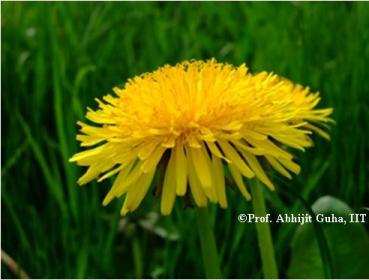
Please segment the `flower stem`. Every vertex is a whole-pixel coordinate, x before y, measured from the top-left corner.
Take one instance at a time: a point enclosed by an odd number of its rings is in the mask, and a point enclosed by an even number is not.
[[[256,227],[259,247],[261,256],[264,278],[271,278],[275,279],[278,278],[278,272],[276,263],[275,258],[269,223],[256,223]],[[267,213],[266,214],[266,210],[263,192],[263,188],[257,179],[251,183],[252,202],[255,215],[259,217],[265,217]]]
[[[206,278],[215,278],[220,279],[222,278],[220,269],[219,260],[215,239],[210,220],[209,214],[207,208],[197,207],[196,212],[198,228],[200,239],[204,268],[206,273]]]
[[[134,262],[135,278],[137,279],[141,279],[143,274],[142,272],[143,270],[142,260],[141,247],[138,239],[136,238],[138,237],[133,237],[132,242],[132,248],[133,252]]]

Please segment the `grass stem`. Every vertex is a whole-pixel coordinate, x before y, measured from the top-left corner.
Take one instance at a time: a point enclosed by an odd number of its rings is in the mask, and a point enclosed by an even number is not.
[[[203,263],[207,278],[215,278],[219,279],[222,278],[219,259],[213,230],[211,224],[209,213],[207,208],[197,207],[196,212],[198,228],[200,239],[202,255],[203,259]]]
[[[137,237],[133,237],[132,241],[132,245],[134,260],[135,278],[137,279],[141,279],[143,276],[143,266],[141,250],[140,242]]]
[[[273,279],[278,278],[278,272],[276,263],[275,258],[274,249],[270,230],[269,223],[256,223],[257,237],[261,256],[264,278]],[[253,207],[255,215],[259,217],[263,217],[267,215],[263,192],[263,188],[260,184],[258,180],[253,180],[253,183],[251,184],[252,200]]]

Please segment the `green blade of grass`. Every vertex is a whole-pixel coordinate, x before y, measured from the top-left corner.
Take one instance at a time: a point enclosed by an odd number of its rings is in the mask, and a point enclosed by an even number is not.
[[[48,164],[44,156],[41,148],[37,142],[33,138],[31,131],[29,127],[22,117],[19,112],[16,112],[16,116],[26,136],[27,140],[38,163],[44,176],[46,182],[60,209],[64,216],[67,217],[67,211],[65,203],[64,194],[60,182],[54,180]]]

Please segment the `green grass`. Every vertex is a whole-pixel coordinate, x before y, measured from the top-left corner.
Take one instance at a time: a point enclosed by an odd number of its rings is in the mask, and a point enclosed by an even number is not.
[[[150,212],[158,213],[158,201],[152,197],[146,198],[143,207],[122,221],[119,216],[120,201],[115,201],[107,207],[102,207],[101,202],[110,185],[109,181],[78,188],[76,182],[83,170],[68,162],[68,158],[79,149],[75,137],[77,131],[76,120],[83,119],[86,106],[97,108],[94,99],[110,92],[112,87],[123,84],[128,78],[140,73],[153,70],[166,63],[174,63],[187,59],[205,59],[213,57],[236,65],[246,62],[253,71],[269,70],[287,77],[321,92],[322,99],[321,106],[334,108],[333,117],[337,123],[331,129],[331,143],[315,137],[315,147],[298,155],[302,168],[301,174],[289,182],[279,180],[278,186],[291,185],[311,204],[320,196],[329,194],[341,199],[357,211],[368,202],[369,139],[369,5],[365,3],[124,3],[111,2],[76,3],[21,3],[1,2],[2,125],[1,164],[2,249],[15,259],[31,277],[90,277],[204,277],[197,233],[193,226],[196,221],[192,209],[184,209],[184,203],[178,200],[173,215],[159,218],[153,225],[141,226]],[[257,248],[254,224],[238,224],[237,213],[252,211],[251,205],[243,200],[238,193],[228,189],[229,209],[223,210],[211,207],[224,277],[258,278],[262,276],[260,258]],[[272,230],[281,277],[285,277],[290,253],[289,242],[296,226],[273,226]],[[268,206],[273,212],[300,211],[300,204],[277,193],[268,195]],[[15,277],[3,264],[1,277]]]

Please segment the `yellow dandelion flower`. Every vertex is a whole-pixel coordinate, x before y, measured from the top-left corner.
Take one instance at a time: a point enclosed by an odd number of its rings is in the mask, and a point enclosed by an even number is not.
[[[121,211],[123,215],[136,209],[140,204],[149,189],[159,165],[163,165],[165,169],[161,190],[161,213],[166,215],[171,212],[177,196],[182,196],[191,193],[194,203],[201,207],[206,206],[208,201],[219,203],[222,208],[227,207],[226,189],[224,168],[227,168],[240,192],[248,201],[251,197],[242,177],[251,178],[256,177],[269,189],[274,190],[274,186],[264,170],[265,162],[285,177],[291,178],[291,172],[296,174],[300,172],[300,166],[295,162],[288,148],[305,149],[313,144],[309,134],[316,132],[326,138],[330,137],[320,126],[328,122],[332,109],[314,109],[320,100],[319,95],[274,74],[263,72],[252,75],[244,64],[238,67],[213,61],[188,61],[172,66],[166,65],[151,73],[146,73],[129,80],[123,88],[114,88],[115,95],[105,95],[103,101],[96,99],[99,105],[99,110],[88,109],[86,118],[98,126],[77,122],[81,127],[80,133],[77,137],[83,147],[90,148],[73,156],[71,160],[79,165],[88,167],[87,172],[78,180],[79,184],[85,184],[96,178],[100,181],[117,174],[116,178],[111,189],[103,201],[104,206],[113,199],[125,195],[125,201]]]

